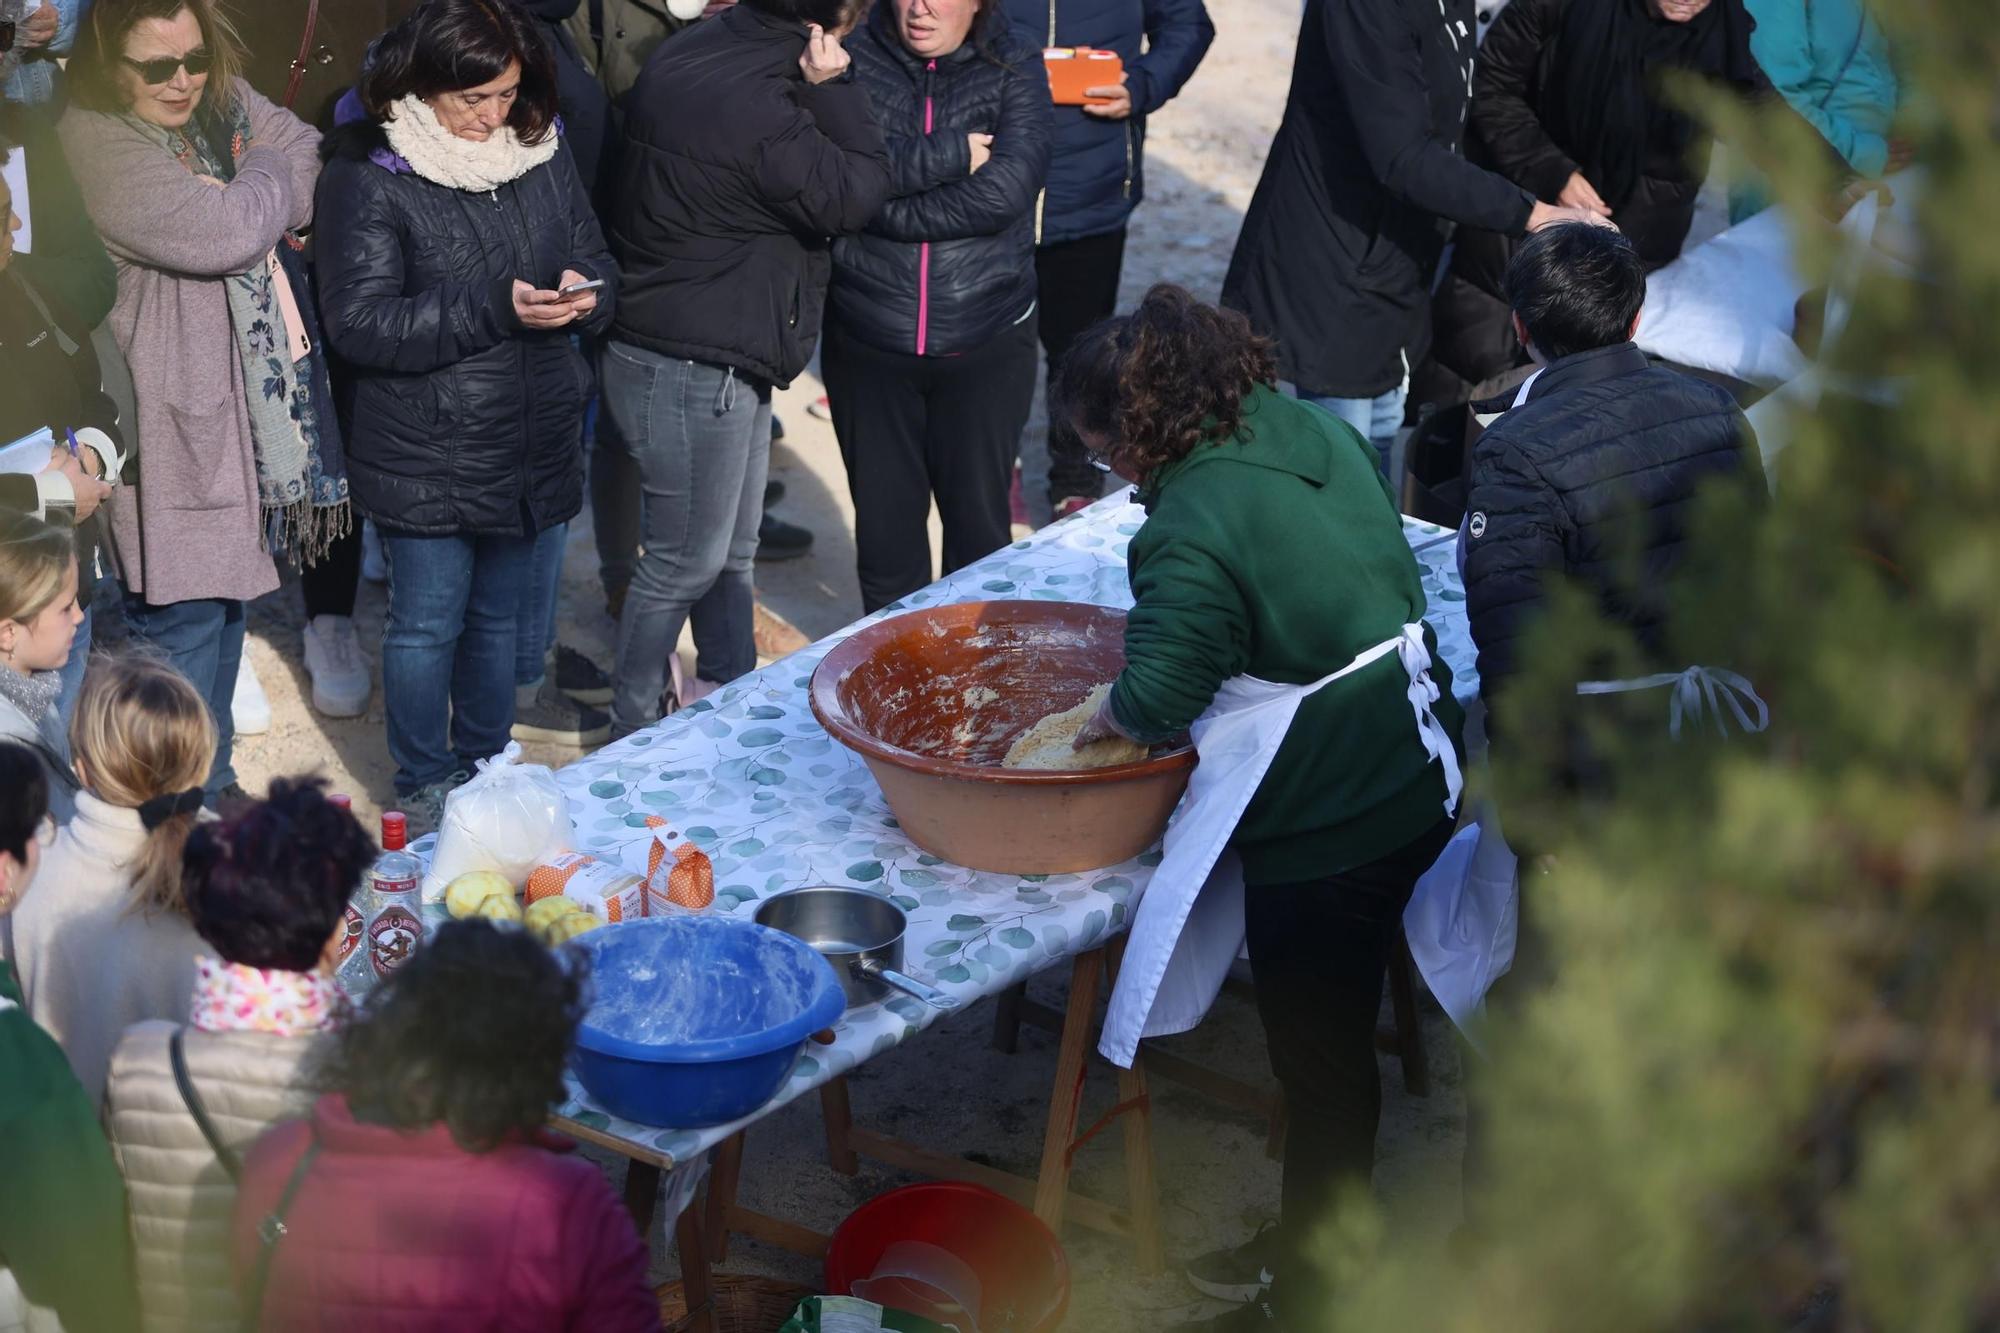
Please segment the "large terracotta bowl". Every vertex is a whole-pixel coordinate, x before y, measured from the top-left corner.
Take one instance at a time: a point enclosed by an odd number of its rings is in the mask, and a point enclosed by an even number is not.
[[[833,649],[815,671],[810,692],[814,713],[832,736],[863,757],[907,836],[928,852],[968,868],[1021,875],[1077,872],[1116,864],[1141,853],[1158,840],[1189,781],[1196,754],[1185,744],[1137,763],[1080,772],[1005,770],[999,765],[1016,737],[1046,715],[1076,706],[1093,687],[1113,680],[1123,666],[1124,613],[1093,605],[1032,601],[997,601],[954,604],[910,612],[863,629]]]

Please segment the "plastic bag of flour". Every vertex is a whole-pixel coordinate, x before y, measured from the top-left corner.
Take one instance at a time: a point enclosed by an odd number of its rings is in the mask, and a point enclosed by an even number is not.
[[[499,756],[478,762],[476,775],[448,796],[431,862],[421,887],[424,902],[441,901],[451,880],[476,869],[494,871],[520,887],[540,861],[571,848],[572,829],[566,798],[548,766],[517,763],[522,747],[510,741]]]

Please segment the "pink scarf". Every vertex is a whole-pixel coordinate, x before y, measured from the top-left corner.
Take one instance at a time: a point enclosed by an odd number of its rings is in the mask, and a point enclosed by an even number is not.
[[[286,1037],[306,1035],[338,1026],[345,1015],[346,1000],[334,978],[318,972],[304,973],[231,964],[210,956],[197,959],[198,972],[193,1001],[191,1020],[196,1029],[209,1033],[257,1032]]]

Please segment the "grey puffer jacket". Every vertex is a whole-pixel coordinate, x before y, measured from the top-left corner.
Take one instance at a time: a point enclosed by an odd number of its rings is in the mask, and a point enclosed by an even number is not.
[[[237,1185],[207,1141],[176,1086],[168,1051],[177,1023],[150,1020],[128,1028],[112,1058],[103,1107],[107,1134],[127,1186],[144,1329],[149,1333],[236,1333],[240,1320],[229,1251],[229,1232]],[[251,1032],[211,1033],[188,1028],[184,1040],[189,1079],[224,1144],[240,1155],[277,1122],[304,1117],[314,1098],[305,1080],[327,1034],[286,1037]]]
[[[996,14],[982,20],[959,50],[938,59],[921,59],[905,49],[895,30],[894,6],[880,4],[848,43],[855,75],[862,84],[888,149],[891,172],[890,198],[861,234],[836,241],[828,315],[862,342],[883,350],[934,356],[958,355],[978,348],[1026,314],[1036,298],[1034,207],[1047,176],[1053,137],[1053,110],[1044,63]],[[992,156],[976,173],[970,171],[969,133],[993,134]]]

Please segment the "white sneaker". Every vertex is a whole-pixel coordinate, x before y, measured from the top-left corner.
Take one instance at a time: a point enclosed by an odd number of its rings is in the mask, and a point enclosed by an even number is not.
[[[361,572],[364,581],[380,584],[386,583],[388,576],[387,564],[379,531],[372,522],[364,519],[362,536],[363,548]]]
[[[336,718],[357,717],[366,711],[372,692],[372,680],[366,659],[361,652],[352,618],[322,614],[311,619],[303,633],[305,666],[312,679],[312,706],[322,715]]]
[[[272,720],[271,706],[258,678],[251,655],[246,648],[242,655],[235,682],[231,707],[233,733],[239,736],[264,734],[269,730]]]

